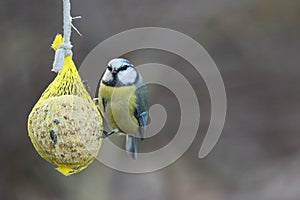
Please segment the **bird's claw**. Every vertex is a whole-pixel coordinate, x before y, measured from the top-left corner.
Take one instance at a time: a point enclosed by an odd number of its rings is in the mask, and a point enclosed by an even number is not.
[[[103,139],[104,139],[110,136],[111,135],[118,133],[120,131],[118,129],[114,129],[109,132],[104,130],[103,129],[103,133],[101,137]]]

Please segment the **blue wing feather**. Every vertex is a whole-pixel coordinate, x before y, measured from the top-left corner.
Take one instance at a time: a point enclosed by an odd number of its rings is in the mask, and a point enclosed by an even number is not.
[[[134,115],[138,121],[140,127],[145,127],[147,123],[148,114],[147,109],[147,90],[145,85],[141,85],[135,92],[136,98],[136,106]]]
[[[148,116],[147,107],[148,107],[147,102],[147,89],[145,85],[141,85],[135,92],[136,98],[136,107],[134,113],[135,117],[138,121],[140,127],[139,130],[139,134],[142,139],[144,138],[145,126],[146,128]]]

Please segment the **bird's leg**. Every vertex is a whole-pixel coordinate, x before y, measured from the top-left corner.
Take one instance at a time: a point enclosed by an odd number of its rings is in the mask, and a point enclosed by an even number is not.
[[[89,85],[87,80],[83,80],[82,82],[85,87],[85,88],[91,97],[92,97],[91,87]]]
[[[110,131],[109,132],[104,130],[103,129],[103,133],[102,137],[103,139],[106,138],[111,135],[118,133],[120,131],[118,129],[114,129]]]
[[[93,98],[93,102],[97,105],[99,104],[99,98]]]

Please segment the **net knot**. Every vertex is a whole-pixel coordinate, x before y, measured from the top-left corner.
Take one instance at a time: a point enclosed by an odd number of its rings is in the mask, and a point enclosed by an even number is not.
[[[73,46],[69,43],[64,43],[64,39],[63,39],[62,35],[57,35],[52,45],[52,47],[56,52],[55,51],[55,56],[53,65],[52,70],[53,71],[57,73],[58,72],[62,69],[64,62],[65,57],[68,56],[72,57],[73,53],[72,52],[72,48]]]

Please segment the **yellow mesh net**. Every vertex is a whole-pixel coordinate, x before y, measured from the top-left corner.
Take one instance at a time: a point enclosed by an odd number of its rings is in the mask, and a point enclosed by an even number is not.
[[[102,127],[102,120],[100,114],[82,82],[71,56],[66,56],[64,62],[62,69],[54,80],[44,92],[30,113],[28,119],[28,133],[33,145],[40,156],[49,162],[57,166],[57,170],[62,174],[67,176],[81,171],[87,167],[94,159],[97,155],[101,145]],[[57,50],[63,42],[62,35],[57,35],[52,45],[53,49]]]

